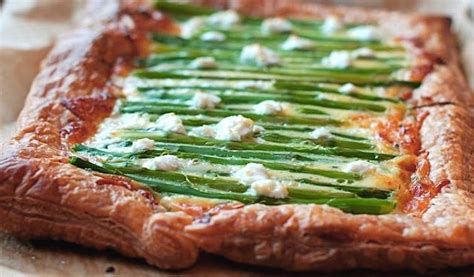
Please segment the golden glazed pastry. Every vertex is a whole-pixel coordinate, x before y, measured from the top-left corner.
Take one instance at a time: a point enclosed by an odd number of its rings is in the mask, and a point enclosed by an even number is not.
[[[474,264],[474,143],[473,100],[460,67],[458,51],[448,18],[355,8],[331,7],[285,0],[192,1],[198,6],[165,2],[103,0],[90,2],[90,12],[79,29],[60,38],[42,65],[18,121],[18,134],[0,151],[0,228],[18,237],[62,240],[100,249],[111,248],[127,256],[144,258],[149,264],[165,269],[180,269],[192,266],[200,252],[214,253],[242,263],[280,268],[292,271],[335,271],[363,268],[387,271],[405,269],[421,271]]]

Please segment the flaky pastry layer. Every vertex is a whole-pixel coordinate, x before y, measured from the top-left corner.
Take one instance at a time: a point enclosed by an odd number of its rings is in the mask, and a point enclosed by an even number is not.
[[[86,118],[64,103],[71,99],[84,99],[111,95],[110,78],[117,63],[139,56],[142,48],[140,36],[149,31],[169,32],[174,30],[170,19],[157,12],[150,11],[149,4],[144,1],[95,1],[94,8],[105,12],[86,19],[83,27],[60,39],[45,61],[33,85],[26,104],[18,122],[19,133],[2,148],[0,159],[0,228],[20,237],[64,240],[100,249],[111,248],[127,256],[144,258],[149,264],[168,269],[187,268],[195,262],[200,251],[216,253],[239,262],[295,270],[336,271],[357,268],[385,270],[412,269],[419,271],[474,264],[474,143],[474,120],[469,110],[473,100],[460,69],[455,40],[450,30],[449,20],[445,18],[355,8],[329,7],[286,0],[274,1],[253,0],[221,1],[193,1],[220,8],[234,8],[244,13],[262,16],[279,15],[306,18],[321,18],[335,13],[352,22],[379,22],[384,30],[394,35],[415,38],[423,43],[424,49],[439,56],[442,60],[425,79],[422,86],[413,93],[413,100],[419,113],[427,113],[420,130],[422,149],[430,164],[429,177],[433,185],[443,184],[441,191],[431,200],[426,210],[417,215],[399,213],[380,216],[347,214],[325,205],[289,205],[275,206],[253,205],[220,212],[205,218],[195,218],[183,212],[167,212],[160,204],[127,182],[77,168],[67,163],[71,139],[68,135],[71,129],[85,137],[93,135],[96,127],[107,114],[107,103],[95,118]],[[123,23],[124,16],[134,21],[133,28]]]

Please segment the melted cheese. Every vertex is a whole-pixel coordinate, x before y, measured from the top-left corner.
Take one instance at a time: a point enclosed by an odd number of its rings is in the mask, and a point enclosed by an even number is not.
[[[341,69],[350,67],[352,63],[352,59],[351,55],[349,51],[332,51],[329,56],[323,58],[322,60],[322,64],[329,67],[336,68],[341,68]]]
[[[204,41],[220,42],[225,41],[226,37],[225,34],[222,33],[217,31],[210,31],[203,33],[200,37],[201,40]]]
[[[195,93],[191,101],[190,100],[191,107],[202,109],[213,109],[221,102],[221,98],[215,95],[208,93],[200,92],[196,92],[198,93]]]
[[[283,18],[268,18],[270,19],[266,19],[262,22],[261,29],[263,33],[268,34],[287,33],[291,31],[292,30],[292,26],[291,22]]]
[[[363,174],[373,170],[375,169],[375,165],[372,164],[372,163],[362,160],[357,160],[359,161],[354,161],[347,164],[344,169],[346,172],[359,173]]]
[[[266,67],[280,64],[281,62],[279,56],[271,50],[259,44],[252,44],[244,47],[241,52],[240,57],[240,61],[245,64],[258,65],[256,66]]]
[[[148,169],[152,170],[173,171],[177,170],[178,169],[182,166],[181,161],[180,159],[173,155],[165,155],[163,156],[155,157],[151,159],[146,160],[143,164],[142,166]]]
[[[349,30],[348,29],[348,33],[349,37],[360,40],[372,40],[381,39],[382,37],[380,31],[377,27],[369,25],[364,25],[366,26],[361,26],[355,27]]]
[[[233,10],[228,10],[224,11],[220,11],[213,14],[208,17],[208,23],[212,25],[227,29],[238,24],[239,23],[241,19],[239,14]]]
[[[347,83],[345,84],[338,89],[339,92],[348,94],[352,93],[357,92],[357,87],[351,83]]]
[[[152,140],[148,138],[141,138],[143,139],[139,139],[133,142],[132,147],[132,151],[135,152],[140,152],[149,150],[153,150],[155,147],[155,142]]]
[[[322,32],[326,34],[333,34],[339,31],[344,28],[344,25],[340,18],[336,16],[328,16],[330,17],[326,18],[322,26]]]
[[[193,17],[188,20],[180,26],[181,28],[181,37],[188,39],[192,38],[201,28],[205,25],[206,21],[204,17]]]
[[[303,38],[300,37],[295,35],[291,35],[282,45],[281,48],[284,50],[309,50],[314,48],[316,44],[311,40]]]
[[[268,115],[285,114],[289,108],[287,103],[278,102],[273,100],[265,100],[253,106],[255,113],[263,115]]]
[[[217,63],[213,57],[199,57],[192,61],[190,65],[191,68],[200,69],[213,69],[217,68]]]
[[[216,132],[215,138],[219,140],[240,141],[244,138],[252,136],[254,133],[254,122],[250,119],[244,117],[240,115],[235,116],[230,116],[223,119],[217,124],[215,128]]]
[[[325,127],[321,127],[316,129],[311,132],[310,137],[314,139],[326,139],[331,137],[332,135],[329,129]]]
[[[156,122],[156,127],[164,131],[169,131],[178,133],[182,134],[186,134],[186,131],[183,124],[181,119],[174,113],[168,113],[159,117],[157,121]]]

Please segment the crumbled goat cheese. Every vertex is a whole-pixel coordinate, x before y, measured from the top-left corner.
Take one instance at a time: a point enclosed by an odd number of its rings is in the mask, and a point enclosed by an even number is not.
[[[118,127],[127,129],[128,128],[147,128],[151,126],[152,124],[150,120],[149,114],[131,113],[129,114],[123,114],[120,118]]]
[[[357,92],[357,87],[351,83],[347,83],[342,86],[338,88],[338,92],[349,94],[352,93]]]
[[[323,58],[321,63],[326,66],[333,68],[347,68],[351,66],[352,62],[352,60],[351,55],[349,51],[332,51],[328,57]]]
[[[201,137],[215,138],[216,133],[213,127],[205,125],[203,126],[192,128],[192,129],[189,133],[190,136]]]
[[[269,173],[265,167],[261,164],[257,163],[248,163],[243,167],[233,173],[233,177],[238,178],[241,183],[248,185],[250,185],[255,182],[258,181],[262,180],[271,179],[271,177]]]
[[[254,125],[253,132],[254,134],[258,134],[264,131],[265,130],[264,127],[258,125]]]
[[[274,83],[274,81],[265,81],[257,80],[255,81],[248,80],[244,81],[239,81],[235,83],[235,87],[241,89],[255,88],[258,89],[269,89],[273,87]]]
[[[314,139],[326,139],[331,137],[332,135],[329,129],[328,129],[324,127],[321,127],[316,129],[311,132],[310,137]]]
[[[361,47],[363,48],[359,48],[352,51],[351,54],[352,58],[354,58],[356,59],[360,57],[365,58],[371,58],[375,57],[375,51],[372,50],[372,49],[365,47]]]
[[[192,38],[194,34],[195,34],[205,25],[206,21],[204,17],[193,17],[180,25],[181,31],[181,37],[188,39]]]
[[[244,138],[253,135],[254,131],[254,122],[250,119],[244,117],[240,115],[235,116],[230,116],[223,119],[215,126],[216,133],[215,138],[219,140],[241,141]]]
[[[221,101],[221,98],[215,95],[208,93],[200,92],[196,92],[190,102],[191,106],[195,108],[202,109],[212,109],[216,107]]]
[[[330,17],[326,18],[322,26],[322,32],[326,34],[331,34],[335,33],[340,30],[344,27],[344,25],[340,18],[336,16],[328,16]]]
[[[251,188],[257,195],[261,195],[273,198],[281,199],[289,197],[288,196],[288,190],[287,185],[279,181],[270,179],[265,179],[267,180],[262,180],[254,182],[251,184]]]
[[[386,95],[386,89],[383,87],[375,87],[373,90],[377,96],[385,97]]]
[[[181,119],[174,113],[168,113],[162,115],[157,119],[156,123],[156,127],[164,131],[169,131],[178,133],[182,134],[186,134],[186,131],[184,127]]]
[[[149,150],[153,150],[155,147],[155,142],[152,140],[148,138],[144,138],[136,140],[135,140],[132,145],[132,151],[135,152],[141,152]]]
[[[225,11],[220,11],[213,14],[208,17],[208,23],[212,25],[227,29],[239,23],[241,19],[238,13],[233,10],[227,10]]]
[[[261,27],[261,31],[266,34],[270,34],[285,33],[291,32],[292,28],[292,26],[291,22],[283,18],[268,18],[270,19],[265,19],[262,23]]]
[[[266,67],[280,64],[280,59],[278,55],[271,50],[259,44],[252,44],[244,47],[243,48],[240,55],[240,60],[242,63],[255,65],[263,67]]]
[[[287,186],[281,182],[277,180],[272,179],[272,177],[265,167],[261,164],[257,163],[248,163],[237,171],[233,173],[233,176],[239,179],[240,182],[250,186],[253,191],[258,195],[262,195],[274,198],[284,198],[288,196]]]
[[[165,155],[163,156],[155,157],[146,161],[143,163],[143,167],[152,170],[173,171],[174,171],[181,167],[181,163],[180,159],[173,155]]]
[[[377,27],[368,25],[364,25],[366,26],[361,26],[355,27],[349,30],[348,29],[348,33],[349,37],[360,40],[371,40],[380,39],[381,35],[380,31]]]
[[[217,63],[213,57],[200,57],[195,59],[190,63],[190,67],[196,69],[213,69],[217,68]]]
[[[347,164],[344,169],[345,172],[359,173],[363,174],[367,172],[371,171],[375,169],[375,165],[374,165],[369,162],[361,160],[357,161],[354,161]]]
[[[136,26],[132,18],[128,15],[125,15],[121,17],[119,23],[122,27],[128,30],[133,30],[135,27]]]
[[[316,43],[311,40],[303,38],[300,37],[295,35],[291,35],[280,47],[284,50],[309,50],[314,48]]]
[[[288,108],[288,104],[286,103],[279,102],[272,100],[265,100],[256,105],[253,106],[255,113],[263,115],[282,114],[284,114]]]
[[[203,33],[200,37],[200,39],[203,41],[223,42],[226,38],[225,34],[222,33],[217,31],[210,31]]]

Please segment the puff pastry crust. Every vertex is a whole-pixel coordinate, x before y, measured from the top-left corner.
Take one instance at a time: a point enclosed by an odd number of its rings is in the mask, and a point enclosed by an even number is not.
[[[142,257],[150,264],[166,269],[179,269],[191,266],[196,260],[200,251],[219,254],[235,261],[296,271],[334,271],[362,268],[385,270],[413,269],[417,271],[474,264],[474,118],[472,113],[473,99],[460,68],[456,43],[447,18],[353,8],[329,7],[286,0],[221,0],[209,1],[193,1],[220,8],[232,8],[244,13],[263,16],[276,15],[317,18],[336,13],[346,20],[358,22],[376,21],[389,33],[419,40],[425,49],[442,59],[414,93],[412,99],[417,111],[426,115],[420,129],[421,146],[424,160],[429,163],[429,185],[438,188],[437,193],[429,196],[427,208],[415,213],[396,213],[380,216],[347,214],[325,205],[288,205],[276,206],[252,205],[234,209],[218,211],[210,216],[198,218],[184,212],[170,212],[128,181],[76,168],[67,162],[70,142],[80,138],[68,136],[71,130],[83,137],[91,136],[100,122],[110,113],[113,102],[110,91],[114,89],[109,80],[118,64],[141,54],[141,37],[145,31],[173,31],[173,25],[167,17],[150,9],[147,1],[95,1],[93,9],[103,9],[103,13],[89,17],[81,28],[61,38],[44,62],[41,70],[34,83],[18,122],[19,133],[8,143],[2,146],[0,160],[0,228],[19,237],[64,240],[100,249],[111,248],[129,257]],[[132,28],[123,23],[123,17],[130,17],[135,24]],[[100,105],[87,105],[88,101],[100,101]]]

